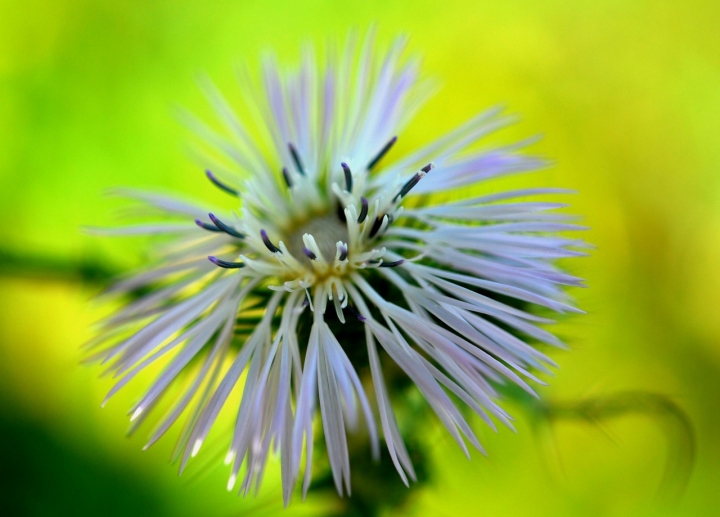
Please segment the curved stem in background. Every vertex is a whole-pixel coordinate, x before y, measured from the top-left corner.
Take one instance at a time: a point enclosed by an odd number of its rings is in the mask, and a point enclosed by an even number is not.
[[[659,426],[665,437],[667,444],[667,454],[664,470],[657,494],[659,502],[667,503],[678,502],[685,489],[693,470],[696,452],[695,434],[693,424],[686,412],[668,396],[657,393],[638,391],[631,391],[573,401],[534,401],[537,407],[534,408],[536,429],[542,426],[550,427],[555,422],[573,420],[597,425],[609,419],[635,415],[643,415],[649,418]]]

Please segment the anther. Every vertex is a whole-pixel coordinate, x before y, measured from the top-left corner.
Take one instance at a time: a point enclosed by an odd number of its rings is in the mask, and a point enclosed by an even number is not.
[[[303,251],[306,256],[312,260],[316,260],[318,258],[317,257],[311,250],[306,247],[303,247]]]
[[[347,258],[348,254],[348,250],[346,246],[339,246],[340,254],[338,258],[339,261],[343,261]]]
[[[289,174],[289,172],[287,168],[283,167],[282,172],[283,177],[288,188],[292,188],[293,184]]]
[[[382,225],[383,220],[385,216],[386,215],[382,214],[381,215],[377,217],[369,233],[369,237],[371,238],[375,236],[379,230]]]
[[[392,200],[395,202],[407,195],[414,186],[431,170],[436,166],[432,162],[420,169],[421,170],[409,179]]]
[[[421,175],[416,173],[411,179],[407,181],[393,199],[393,202],[395,202],[406,195],[420,180],[422,177]]]
[[[240,239],[244,239],[244,234],[241,233],[219,220],[214,214],[210,213],[209,216],[212,221],[218,229],[230,235]]]
[[[199,227],[204,229],[208,231],[217,232],[221,232],[222,230],[215,226],[204,222],[199,219],[195,219],[195,222]]]
[[[399,266],[403,264],[405,260],[401,259],[393,262],[383,262],[378,266],[381,267],[390,268]]]
[[[263,241],[263,242],[268,249],[270,251],[274,253],[280,252],[281,250],[272,243],[268,237],[268,236],[265,230],[264,229],[259,233],[261,233],[261,237]]]
[[[305,176],[305,170],[297,150],[292,143],[288,143],[288,147],[293,160],[298,171],[301,175]]]
[[[209,170],[206,170],[206,174],[208,178],[215,186],[228,193],[237,196],[239,195],[239,192],[218,180],[216,176]]]
[[[397,140],[397,136],[393,136],[390,140],[380,151],[368,164],[366,168],[369,171],[373,169],[378,163],[390,150]]]
[[[368,202],[366,198],[365,197],[361,197],[361,210],[356,223],[360,224],[364,221],[367,216],[369,208]]]
[[[365,322],[366,318],[359,313],[352,305],[347,305],[347,309],[361,322]]]
[[[231,262],[222,260],[217,258],[213,256],[208,256],[208,258],[211,262],[220,267],[228,269],[236,269],[244,267],[246,265],[242,262]]]
[[[346,163],[342,162],[341,165],[343,169],[345,178],[346,186],[346,191],[350,193],[352,192],[353,184],[353,180],[352,173],[349,167]]]

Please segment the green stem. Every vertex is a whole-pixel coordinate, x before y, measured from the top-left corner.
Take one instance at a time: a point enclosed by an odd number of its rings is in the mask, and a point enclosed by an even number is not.
[[[119,271],[111,265],[100,259],[96,258],[56,257],[23,253],[7,249],[0,249],[0,277],[13,277],[60,282],[79,282],[84,284],[105,285],[112,279],[118,277]]]
[[[691,419],[683,409],[666,395],[657,393],[636,391],[638,392],[624,392],[574,401],[549,401],[535,410],[536,423],[542,425],[564,420],[584,421],[596,425],[608,419],[634,415],[642,415],[647,417],[659,426],[665,437],[667,444],[667,454],[664,471],[657,493],[658,499],[663,502],[677,502],[684,491],[693,470],[696,452],[695,431]]]

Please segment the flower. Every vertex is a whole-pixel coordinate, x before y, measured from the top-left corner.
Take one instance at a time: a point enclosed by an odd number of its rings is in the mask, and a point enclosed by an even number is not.
[[[581,282],[551,265],[555,259],[579,255],[580,241],[552,234],[579,228],[552,211],[565,205],[546,202],[508,201],[562,190],[534,189],[478,195],[475,185],[484,180],[543,166],[542,160],[519,153],[521,145],[479,151],[474,143],[510,121],[497,110],[486,111],[432,144],[391,163],[391,154],[399,133],[422,100],[425,90],[418,88],[416,61],[404,59],[401,40],[382,55],[370,37],[359,44],[351,38],[342,56],[319,68],[310,52],[297,72],[283,74],[271,60],[264,63],[264,95],[248,93],[247,108],[260,114],[253,132],[212,86],[208,95],[231,135],[232,141],[199,124],[197,129],[220,154],[208,180],[235,199],[238,213],[222,213],[156,194],[129,191],[125,193],[181,219],[181,223],[156,223],[112,230],[119,234],[174,234],[177,240],[162,249],[160,262],[110,288],[110,293],[135,296],[120,312],[107,319],[94,356],[103,359],[120,379],[107,398],[157,360],[168,364],[131,410],[131,420],[142,420],[182,374],[191,380],[150,437],[149,447],[192,405],[181,440],[182,464],[197,454],[235,385],[244,385],[226,462],[231,463],[230,490],[246,465],[240,489],[246,491],[261,479],[272,446],[279,452],[285,502],[289,500],[305,454],[304,491],[308,490],[316,428],[321,426],[337,492],[351,491],[347,432],[365,427],[374,457],[379,455],[381,434],[395,467],[405,484],[415,473],[395,417],[382,363],[394,362],[407,375],[459,445],[467,452],[465,440],[482,449],[456,401],[469,407],[494,429],[494,419],[511,426],[508,414],[495,402],[497,383],[511,382],[534,394],[526,379],[541,383],[532,371],[546,372],[553,362],[531,343],[562,346],[561,340],[537,325],[550,322],[531,311],[533,305],[559,312],[577,312],[562,290]],[[441,202],[434,194],[453,190],[457,201]]]

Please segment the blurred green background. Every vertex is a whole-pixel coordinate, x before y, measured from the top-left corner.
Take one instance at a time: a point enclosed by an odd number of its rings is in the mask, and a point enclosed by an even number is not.
[[[671,432],[666,417],[638,401],[636,411],[593,423],[580,419],[561,419],[539,433],[521,404],[508,403],[518,421],[518,434],[502,429],[497,435],[475,424],[490,455],[473,454],[470,462],[440,429],[427,430],[432,480],[414,493],[403,510],[407,515],[712,515],[720,509],[720,314],[720,3],[709,1],[460,1],[174,1],[0,0],[0,219],[0,473],[0,513],[7,515],[272,515],[281,510],[278,469],[270,469],[258,498],[241,499],[225,491],[226,468],[212,468],[210,455],[182,478],[168,461],[172,438],[142,453],[144,433],[126,439],[127,409],[143,387],[135,383],[101,410],[99,404],[112,382],[98,378],[98,368],[81,368],[79,345],[92,335],[90,326],[104,311],[88,301],[98,289],[89,267],[78,277],[76,264],[129,268],[143,260],[144,240],[101,239],[81,233],[81,225],[112,225],[122,204],[107,201],[105,190],[118,185],[173,190],[228,204],[203,178],[200,166],[189,158],[186,145],[191,137],[175,116],[179,105],[209,119],[211,115],[195,79],[206,72],[230,98],[236,94],[233,66],[244,61],[255,67],[263,50],[274,48],[285,62],[297,61],[300,41],[322,42],[376,22],[383,42],[402,31],[410,36],[410,51],[424,56],[423,74],[436,78],[442,87],[399,139],[400,153],[428,141],[488,106],[502,102],[523,121],[494,138],[503,143],[539,133],[545,136],[532,150],[557,161],[552,169],[487,186],[545,185],[577,189],[569,202],[591,228],[584,237],[596,246],[589,257],[566,265],[591,287],[573,294],[589,315],[566,320],[556,327],[573,349],[553,355],[562,368],[541,393],[547,400],[570,404],[630,391],[660,394],[686,412],[694,427],[695,467],[680,499],[658,498],[664,466],[671,460],[671,484],[682,485],[692,448],[687,436]],[[287,515],[322,515],[323,500],[301,504],[297,497]]]

